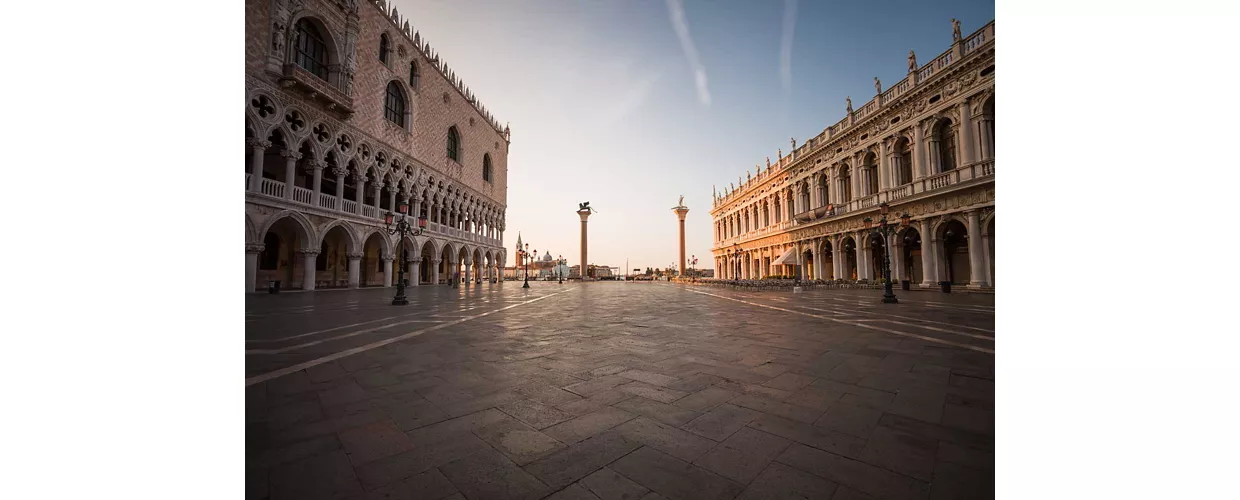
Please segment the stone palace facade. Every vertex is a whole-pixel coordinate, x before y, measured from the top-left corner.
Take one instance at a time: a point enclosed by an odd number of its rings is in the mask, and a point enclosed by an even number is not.
[[[849,99],[846,117],[798,148],[794,139],[791,153],[771,163],[724,192],[715,194],[712,210],[715,276],[728,279],[757,279],[774,275],[798,275],[804,279],[881,280],[884,252],[890,252],[892,278],[928,287],[944,280],[971,288],[994,288],[995,133],[994,110],[995,33],[993,21],[971,35],[963,38],[955,21],[952,47],[922,67],[917,65],[914,53],[909,54],[907,78],[885,91],[875,78],[876,97],[854,111]],[[879,209],[884,202],[890,206],[889,222],[897,224],[888,244],[878,231]],[[911,225],[900,228],[900,214],[910,214]],[[865,229],[865,218],[871,218],[875,227]]]
[[[381,0],[246,0],[245,107],[246,136],[245,197],[246,292],[267,287],[269,281],[281,280],[283,288],[313,289],[393,285],[399,263],[405,262],[410,285],[446,283],[457,276],[474,281],[497,277],[507,255],[501,241],[505,222],[509,129],[491,115],[450,68],[395,9]],[[402,239],[387,233],[384,213],[396,212],[401,201],[409,203],[411,217],[428,217],[424,235]]]

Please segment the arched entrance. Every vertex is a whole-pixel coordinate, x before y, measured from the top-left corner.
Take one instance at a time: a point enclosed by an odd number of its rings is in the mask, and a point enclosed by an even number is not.
[[[345,288],[350,286],[349,254],[354,252],[353,236],[346,222],[330,227],[324,235],[320,247],[320,253],[316,260],[316,280],[323,288]]]
[[[953,284],[967,284],[970,280],[970,264],[968,250],[968,235],[964,224],[956,220],[951,220],[939,227],[939,248],[942,256],[939,263],[942,267],[943,273],[941,277],[941,281],[949,281]]]
[[[841,250],[843,254],[841,257],[843,266],[843,279],[854,280],[858,280],[858,273],[856,253],[857,249],[856,242],[851,236],[847,236],[841,242]]]
[[[835,256],[833,250],[832,243],[829,241],[824,241],[822,247],[821,253],[822,257],[821,259],[822,270],[821,275],[823,279],[835,279]]]
[[[921,263],[922,245],[922,240],[920,234],[917,229],[910,227],[904,230],[899,236],[901,243],[901,264],[903,268],[903,278],[913,283],[921,283],[923,280],[923,272]]]
[[[262,242],[265,248],[258,254],[258,268],[255,287],[265,288],[270,281],[279,281],[282,289],[314,288],[313,269],[307,275],[307,267],[302,249],[313,249],[318,248],[312,241],[308,223],[290,214],[277,217],[262,234]],[[309,262],[312,267],[315,262]]]
[[[418,276],[420,283],[427,284],[435,284],[438,277],[437,272],[437,266],[432,262],[435,258],[435,251],[433,241],[428,240],[422,244],[420,250],[421,260],[419,263],[419,269]]]
[[[473,253],[471,273],[471,279],[476,283],[481,283],[483,279],[483,271],[485,270],[486,264],[482,256],[480,249],[475,249]]]
[[[456,259],[451,243],[446,243],[441,251],[440,258],[440,263],[438,267],[439,275],[438,283],[453,284],[452,278],[454,273],[453,263]]]
[[[454,268],[454,283],[461,283],[468,280],[469,276],[470,265],[467,263],[471,263],[470,258],[471,256],[468,249],[465,245],[462,245],[457,254],[457,262]]]
[[[364,287],[385,286],[385,262],[384,257],[388,256],[386,241],[378,232],[372,232],[366,239],[360,263],[360,286]]]
[[[814,255],[813,250],[808,248],[803,251],[801,260],[802,268],[804,272],[799,274],[798,277],[809,280],[815,276],[814,271],[815,271],[814,264]]]
[[[394,253],[396,257],[393,263],[392,273],[395,279],[404,279],[407,286],[412,286],[415,282],[415,273],[412,267],[414,258],[419,255],[419,247],[411,237],[407,236],[400,240]],[[392,284],[396,284],[395,280]]]
[[[868,237],[870,260],[868,261],[870,278],[874,280],[881,280],[885,277],[883,273],[884,267],[884,257],[886,254],[885,238],[879,233],[873,233]]]

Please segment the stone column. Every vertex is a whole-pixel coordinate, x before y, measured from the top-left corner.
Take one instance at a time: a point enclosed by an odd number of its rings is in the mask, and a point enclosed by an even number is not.
[[[589,208],[576,211],[580,218],[581,226],[581,259],[580,268],[581,278],[583,282],[588,280],[587,274],[588,264],[588,249],[587,226],[587,220],[592,212]]]
[[[935,251],[934,248],[937,243],[937,238],[932,237],[930,231],[931,225],[930,221],[922,219],[920,222],[919,230],[922,243],[921,246],[921,260],[923,272],[922,287],[932,287],[937,285],[937,274],[934,256]]]
[[[345,180],[348,173],[348,169],[337,167],[332,169],[332,173],[335,175],[336,183],[336,189],[335,196],[336,200],[335,205],[335,210],[339,211],[343,211]]]
[[[465,283],[467,287],[472,283],[473,279],[472,270],[472,261],[468,259],[464,261],[464,273]]]
[[[304,266],[303,273],[303,290],[310,291],[315,290],[316,280],[316,259],[320,249],[302,249]]]
[[[363,175],[356,175],[356,198],[357,198],[354,209],[354,213],[360,215],[363,213],[364,197],[366,182],[366,177]]]
[[[420,257],[416,257],[407,262],[409,274],[409,286],[419,286],[420,280],[420,264],[421,260]]]
[[[265,247],[263,244],[246,244],[246,263],[245,267],[246,277],[246,293],[251,293],[255,291],[256,287],[256,279],[258,267],[258,259],[259,253],[263,251]]]
[[[393,264],[394,256],[390,255],[385,255],[381,257],[383,264],[384,282],[383,287],[391,287],[393,284]]]
[[[281,154],[286,160],[286,175],[284,199],[291,200],[293,196],[293,190],[296,171],[296,161],[302,157],[301,153],[293,150],[284,150]]]
[[[995,283],[992,268],[994,256],[992,255],[990,242],[992,235],[990,235],[988,229],[983,229],[982,238],[982,245],[985,258],[985,267],[987,279],[986,281],[988,286],[994,287]]]
[[[322,175],[323,171],[326,166],[326,163],[322,161],[317,161],[312,164],[313,173],[312,192],[310,204],[315,207],[319,207],[319,199],[321,187]]]
[[[859,244],[857,246],[857,273],[858,279],[871,279],[869,272],[871,249],[868,231],[860,231],[858,235]]]
[[[685,236],[685,222],[686,216],[689,211],[688,207],[679,204],[678,206],[673,208],[679,220],[679,271],[683,274],[687,268],[686,267]]]
[[[394,213],[398,213],[397,198],[397,192],[393,189],[389,191],[389,204],[390,210]],[[378,206],[378,202],[375,204]]]
[[[921,124],[917,124],[912,127],[914,132],[913,145],[912,143],[913,150],[910,156],[913,163],[911,168],[914,182],[927,176],[925,167],[926,159],[924,153],[925,143]]]
[[[977,122],[979,136],[980,160],[990,160],[994,158],[994,149],[993,122],[994,118],[992,115],[982,114]]]
[[[882,139],[879,143],[880,150],[877,156],[876,169],[876,173],[878,176],[878,188],[880,192],[889,189],[894,185],[891,176],[892,173],[888,141]]]
[[[971,118],[969,98],[960,102],[959,107],[959,115],[961,119],[961,123],[958,128],[959,132],[958,149],[960,158],[958,159],[959,165],[963,167],[972,163],[975,161],[975,142],[973,138],[973,127]]]
[[[812,240],[813,262],[813,270],[809,279],[821,279],[822,273],[822,266],[825,261],[822,257],[821,252],[821,238],[816,238]]]
[[[983,254],[983,248],[984,240],[980,237],[981,233],[979,218],[980,215],[978,210],[971,210],[966,213],[968,225],[967,229],[968,241],[968,248],[970,263],[970,280],[968,284],[969,288],[983,288],[987,283],[985,278],[988,268],[985,264]]]
[[[255,140],[251,140],[250,144],[253,154],[251,164],[251,178],[247,190],[254,192],[258,192],[263,172],[264,166],[265,152],[267,148],[271,147],[270,141]]]
[[[352,289],[359,288],[361,275],[360,268],[360,261],[365,254],[361,252],[351,252],[347,254],[348,262],[348,287]]]
[[[430,260],[430,268],[431,276],[430,285],[437,285],[439,280],[439,265],[441,260],[436,258]]]
[[[374,205],[375,211],[377,216],[381,218],[381,213],[380,209],[381,191],[384,185],[383,181],[379,180],[374,183]]]

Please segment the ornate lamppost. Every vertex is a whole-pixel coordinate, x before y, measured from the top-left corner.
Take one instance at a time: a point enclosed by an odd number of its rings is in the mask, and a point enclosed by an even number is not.
[[[565,261],[561,255],[559,255],[557,261],[556,271],[559,283],[559,284],[563,284],[563,266],[565,265]]]
[[[426,216],[419,216],[417,220],[418,227],[414,229],[407,219],[409,207],[408,202],[402,201],[398,209],[400,216],[399,220],[394,221],[396,213],[388,212],[384,215],[387,232],[391,235],[399,234],[402,242],[405,236],[415,236],[423,234],[427,221]],[[408,301],[406,296],[403,275],[407,265],[402,254],[400,263],[398,263],[397,290],[391,305],[407,305]]]
[[[698,262],[695,255],[691,255],[691,257],[687,263],[689,267],[689,275],[692,281],[696,283],[696,271],[695,267]]]
[[[520,252],[519,257],[522,260],[525,270],[524,282],[522,288],[529,288],[528,279],[528,275],[529,271],[528,267],[530,255],[528,249],[530,244],[526,243],[525,246],[527,248],[518,251]]]
[[[889,206],[886,202],[880,205],[880,211],[881,217],[879,221],[879,228],[877,232],[882,235],[884,248],[883,253],[884,294],[881,301],[883,303],[899,303],[893,291],[890,272],[890,249],[888,244],[890,236],[890,233],[893,229],[892,225],[888,223],[887,216],[889,212]],[[906,212],[901,215],[900,227],[907,227],[910,223],[910,217]],[[870,229],[872,220],[868,217],[864,219],[866,230]]]

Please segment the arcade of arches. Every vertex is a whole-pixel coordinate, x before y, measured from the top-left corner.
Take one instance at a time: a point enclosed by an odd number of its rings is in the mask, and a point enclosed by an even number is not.
[[[831,280],[881,280],[884,254],[889,249],[892,280],[907,281],[929,287],[943,281],[975,288],[993,288],[995,281],[995,224],[993,207],[984,207],[937,217],[915,220],[907,227],[897,227],[891,234],[889,246],[877,229],[844,232],[788,243],[749,248],[739,245],[720,256],[716,256],[716,275],[726,279],[759,279],[769,276],[798,276],[804,279]]]
[[[321,288],[389,287],[395,284],[399,263],[404,263],[403,276],[409,286],[436,284],[489,282],[498,280],[505,261],[504,251],[426,236],[408,236],[398,241],[399,236],[389,236],[385,230],[338,220],[317,228],[300,212],[284,211],[273,215],[261,225],[255,224],[247,213],[246,270],[247,292],[265,288],[273,281],[279,281],[284,289],[314,290]]]

